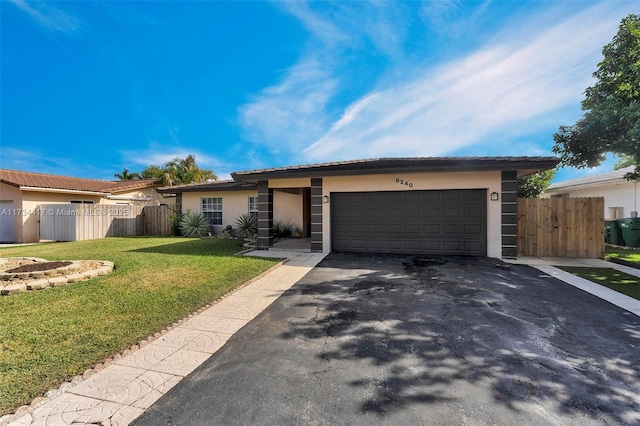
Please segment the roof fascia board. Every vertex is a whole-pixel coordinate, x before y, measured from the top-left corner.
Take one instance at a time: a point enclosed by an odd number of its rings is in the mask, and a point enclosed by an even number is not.
[[[112,200],[121,200],[142,201],[148,201],[152,200],[152,197],[148,196],[137,197],[133,196],[125,196],[109,195],[105,198]]]
[[[392,167],[372,167],[368,168],[356,165],[360,167],[338,166],[330,166],[320,167],[316,169],[310,168],[306,169],[280,170],[241,174],[235,172],[230,175],[237,181],[254,182],[259,180],[285,178],[304,177],[343,176],[375,174],[387,174],[413,172],[426,172],[471,171],[536,170],[548,170],[556,167],[558,161],[520,162],[487,162],[487,164],[470,164],[466,163],[456,164],[428,165],[415,165]]]
[[[241,191],[257,191],[257,186],[249,187],[222,187],[218,188],[212,187],[203,187],[191,186],[193,187],[175,188],[161,188],[156,191],[162,194],[174,194],[188,192],[218,192]]]
[[[110,193],[90,191],[76,190],[66,189],[46,188],[40,187],[20,186],[20,190],[24,191],[41,192],[63,193],[70,194],[93,195],[102,196],[106,196]]]

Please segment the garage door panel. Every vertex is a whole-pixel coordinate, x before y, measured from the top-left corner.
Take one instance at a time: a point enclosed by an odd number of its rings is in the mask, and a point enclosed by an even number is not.
[[[401,224],[387,224],[386,227],[386,233],[389,234],[402,234],[403,229],[403,225]]]
[[[445,203],[452,203],[450,202],[458,203],[461,199],[464,191],[443,191],[443,196],[442,198]]]
[[[448,224],[444,226],[444,235],[450,235],[448,236],[454,235],[458,235],[462,234],[462,232],[461,225],[457,224]]]
[[[370,252],[486,255],[487,234],[486,227],[486,190],[447,190],[425,191],[411,191],[354,193],[332,193],[331,198],[332,243],[334,251],[353,251]]]
[[[404,211],[404,217],[409,219],[414,218],[420,218],[422,215],[422,209],[418,207],[414,207],[416,208],[406,208]]]
[[[411,234],[419,235],[421,234],[422,226],[421,224],[409,224],[405,225],[404,230],[406,235],[413,235]]]
[[[458,218],[462,217],[462,210],[459,208],[445,208],[444,211],[444,217],[449,218]]]
[[[482,225],[477,224],[479,225],[465,225],[464,228],[464,234],[469,235],[481,235],[483,231],[483,229]]]
[[[439,235],[442,233],[440,224],[433,224],[429,225],[425,225],[424,228],[424,234],[429,235]]]
[[[423,209],[423,214],[425,218],[440,218],[442,215],[442,210],[439,208],[430,208],[428,207]]]
[[[389,219],[399,219],[403,217],[403,210],[399,208],[388,208],[386,211],[386,218]]]
[[[366,228],[367,232],[371,235],[377,235],[384,234],[385,232],[385,224],[383,223],[375,223],[377,224],[361,225]],[[361,233],[365,234],[365,231]]]
[[[385,213],[383,208],[373,208],[368,211],[367,212],[367,216],[370,218],[384,218],[385,214],[383,213]]]
[[[408,240],[406,241],[405,242],[405,250],[409,252],[420,252],[424,251],[424,243],[423,241],[415,240]]]

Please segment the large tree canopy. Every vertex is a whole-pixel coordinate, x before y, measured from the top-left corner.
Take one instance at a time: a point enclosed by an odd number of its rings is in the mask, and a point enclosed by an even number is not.
[[[622,20],[618,32],[611,42],[602,48],[604,58],[598,65],[598,69],[593,75],[596,80],[595,85],[586,89],[582,107],[585,112],[583,117],[571,126],[561,126],[554,136],[555,144],[553,151],[561,156],[561,164],[581,168],[598,166],[605,158],[605,153],[611,153],[631,157],[636,167],[635,176],[628,176],[637,180],[640,169],[640,15],[631,14]]]
[[[115,173],[114,176],[122,181],[139,179],[141,178],[140,174],[133,172],[135,173],[130,173],[128,169],[124,168],[126,169],[123,169],[122,173]]]
[[[552,169],[526,176],[520,177],[517,179],[518,183],[517,198],[536,198],[550,186],[552,181],[555,176],[556,170]]]
[[[114,175],[124,180],[121,176],[126,174],[126,176],[135,176],[145,179],[155,179],[162,182],[163,185],[168,186],[192,183],[203,182],[210,180],[218,180],[217,176],[211,170],[201,169],[196,163],[195,155],[188,155],[183,159],[177,157],[161,166],[155,165],[151,165],[145,168],[140,174],[136,173],[131,174],[125,169],[122,174]]]

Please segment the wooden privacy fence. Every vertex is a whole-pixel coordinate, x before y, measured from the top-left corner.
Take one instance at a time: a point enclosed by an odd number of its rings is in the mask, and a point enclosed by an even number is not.
[[[568,198],[518,199],[517,211],[518,219],[518,255],[525,256],[583,258],[604,258],[604,197],[597,198]]]
[[[40,240],[75,241],[112,237],[164,235],[171,235],[170,218],[174,211],[168,206],[109,205],[103,204],[43,204],[38,206],[40,217]]]

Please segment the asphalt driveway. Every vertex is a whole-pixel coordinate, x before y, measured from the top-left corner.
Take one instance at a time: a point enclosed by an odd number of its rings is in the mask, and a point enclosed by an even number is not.
[[[306,424],[332,425],[501,424],[540,425],[640,424],[640,318],[597,298],[523,265],[510,267],[493,259],[425,259],[410,257],[332,254],[270,307],[230,339],[229,343],[153,405],[135,424],[140,425],[283,425]]]

